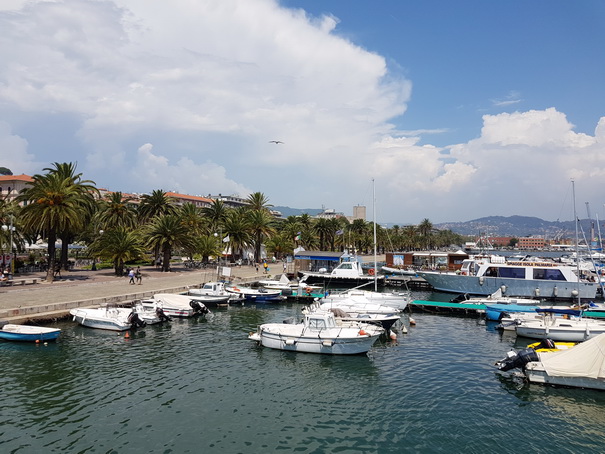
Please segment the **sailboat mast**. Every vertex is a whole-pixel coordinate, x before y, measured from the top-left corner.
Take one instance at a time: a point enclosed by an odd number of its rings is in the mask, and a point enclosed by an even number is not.
[[[575,225],[575,242],[576,264],[576,270],[578,282],[578,307],[582,306],[581,305],[580,288],[580,274],[579,265],[580,261],[579,250],[579,244],[578,219],[576,209],[575,183],[576,181],[572,180],[572,189],[573,205],[573,209]]]
[[[374,291],[377,291],[377,276],[378,272],[377,267],[377,245],[376,222],[376,211],[375,188],[375,184],[374,179],[372,179],[373,191],[373,232],[374,254]]]

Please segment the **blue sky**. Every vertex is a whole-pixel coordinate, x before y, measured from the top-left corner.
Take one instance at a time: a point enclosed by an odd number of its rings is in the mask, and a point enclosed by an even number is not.
[[[382,223],[415,224],[428,217],[432,222],[461,221],[494,215],[526,215],[551,220],[571,220],[570,181],[575,180],[578,207],[589,201],[594,215],[605,218],[602,184],[605,174],[605,3],[600,1],[359,1],[227,0],[152,2],[141,0],[4,0],[0,8],[0,131],[0,164],[17,173],[37,174],[53,162],[75,161],[85,177],[110,190],[141,193],[162,189],[198,195],[265,193],[272,204],[303,208],[332,208],[350,215],[355,204],[372,205],[371,179],[375,178],[377,220]]]

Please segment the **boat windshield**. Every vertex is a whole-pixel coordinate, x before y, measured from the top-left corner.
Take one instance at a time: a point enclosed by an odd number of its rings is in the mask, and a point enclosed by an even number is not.
[[[554,269],[534,268],[533,273],[533,279],[555,280],[562,281],[566,281],[566,279],[562,272],[558,269]]]

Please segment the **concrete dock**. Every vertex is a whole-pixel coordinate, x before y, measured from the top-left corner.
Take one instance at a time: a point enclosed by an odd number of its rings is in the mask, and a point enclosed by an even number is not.
[[[53,320],[67,317],[71,308],[84,307],[97,307],[107,304],[125,304],[135,300],[149,297],[157,293],[176,293],[200,286],[203,282],[216,281],[218,276],[216,268],[198,269],[187,268],[182,265],[176,265],[171,272],[162,272],[151,266],[141,268],[143,277],[141,285],[129,285],[129,277],[116,277],[111,270],[91,271],[87,270],[61,271],[61,276],[51,283],[44,281],[45,273],[31,273],[15,276],[15,279],[38,279],[38,282],[12,286],[0,286],[0,322],[22,323]],[[268,274],[263,274],[262,265],[257,273],[255,266],[231,267],[231,281],[242,283],[268,278]]]

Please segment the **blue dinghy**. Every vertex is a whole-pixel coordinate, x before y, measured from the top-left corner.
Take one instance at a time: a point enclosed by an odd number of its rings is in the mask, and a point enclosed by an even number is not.
[[[5,324],[0,330],[0,339],[12,341],[40,342],[56,340],[59,337],[61,330],[57,328],[51,328],[27,325]]]

